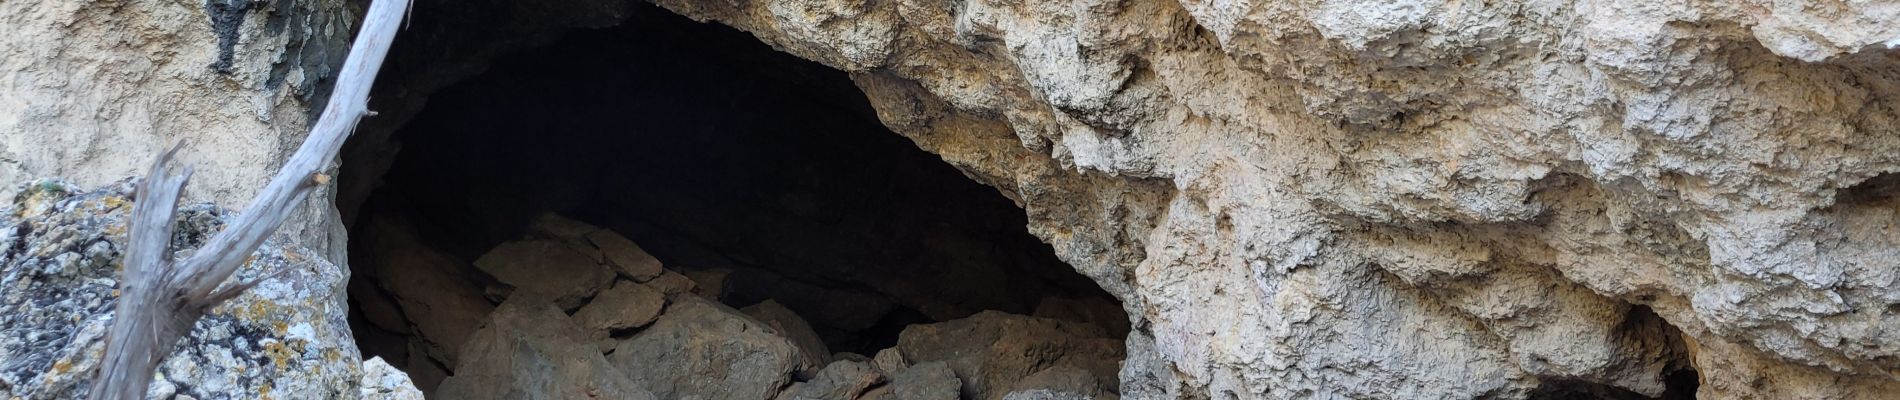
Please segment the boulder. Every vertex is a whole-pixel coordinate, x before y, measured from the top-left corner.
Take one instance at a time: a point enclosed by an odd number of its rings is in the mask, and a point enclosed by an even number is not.
[[[884,381],[884,377],[867,363],[852,361],[839,361],[830,364],[821,370],[809,381],[795,383],[779,394],[776,400],[825,400],[858,398],[871,387]]]
[[[889,348],[878,351],[873,358],[873,364],[886,375],[891,375],[908,368],[910,364],[904,357],[901,351],[895,348]]]
[[[1104,392],[1113,393],[1124,351],[1123,342],[1107,337],[1102,329],[1093,325],[990,311],[985,311],[967,318],[933,324],[913,325],[901,332],[897,347],[907,359],[915,362],[944,361],[962,380],[962,391],[968,398],[980,400],[1001,400],[1016,382],[1049,368],[1070,367],[1101,377]]]
[[[363,375],[358,400],[424,400],[423,394],[410,380],[406,374],[390,365],[379,357],[374,357],[363,362],[362,371]]]
[[[588,252],[575,244],[553,239],[529,239],[504,243],[475,260],[476,267],[515,289],[511,296],[521,295],[523,291],[550,298],[563,309],[572,310],[580,306],[583,301],[611,283],[615,272],[601,264],[598,252]]]
[[[576,312],[573,316],[583,327],[602,335],[616,331],[621,331],[645,326],[658,316],[666,303],[664,294],[647,286],[629,281],[621,280],[609,289],[604,291]]]
[[[891,376],[891,395],[897,400],[956,400],[960,398],[962,382],[946,362],[933,361],[915,365]]]
[[[131,183],[123,182],[90,192],[50,179],[28,184],[0,210],[0,399],[44,400],[85,398],[103,350],[107,328],[114,316],[129,212],[134,206]],[[281,234],[265,242],[230,280],[262,283],[209,311],[158,365],[158,375],[147,392],[148,398],[225,399],[229,398],[328,399],[357,397],[362,363],[344,314],[347,271],[313,250],[288,244]],[[188,253],[217,231],[232,214],[204,203],[181,208],[173,246]]]
[[[645,282],[661,274],[663,270],[662,263],[632,241],[610,230],[602,229],[586,234],[586,239],[601,251],[612,266],[622,275],[639,282]]]
[[[684,293],[691,293],[696,291],[696,283],[692,280],[684,275],[670,270],[665,270],[659,275],[651,280],[644,283],[650,287],[660,291],[669,298]]]
[[[1114,397],[1102,398],[1074,392],[1061,391],[1046,389],[1032,389],[1028,390],[1010,392],[1004,396],[1002,400],[1111,400],[1116,398]]]
[[[416,337],[422,340],[426,355],[449,365],[456,365],[459,348],[495,307],[484,296],[483,289],[469,280],[444,278],[465,276],[473,272],[472,268],[453,256],[426,244],[419,237],[415,226],[408,221],[386,214],[374,214],[368,220],[367,234],[359,240],[369,240],[367,250],[374,254],[372,267],[376,284],[391,297],[402,312],[397,318],[406,319]],[[374,290],[362,290],[372,296],[360,296],[355,300],[364,305],[374,304]],[[375,309],[365,307],[366,314]]]
[[[800,349],[768,326],[725,306],[694,296],[680,296],[653,325],[618,344],[609,358],[612,364],[619,367],[635,383],[664,399],[710,399],[761,400],[773,398],[790,380],[794,371],[810,367]]]
[[[550,301],[533,295],[516,295],[497,308],[486,323],[465,346],[454,376],[448,378],[436,392],[438,398],[475,400],[484,399],[532,400],[547,399],[654,399],[654,396],[609,363],[588,339],[589,334]]]
[[[828,365],[831,361],[830,352],[822,338],[813,330],[807,322],[796,313],[778,302],[769,300],[741,309],[744,314],[771,327],[784,337],[800,348],[806,359],[806,363],[815,366]]]

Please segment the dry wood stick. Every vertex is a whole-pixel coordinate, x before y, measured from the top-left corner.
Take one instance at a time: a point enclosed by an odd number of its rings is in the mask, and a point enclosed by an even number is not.
[[[330,101],[300,148],[239,217],[188,258],[174,264],[169,251],[177,204],[191,171],[177,172],[170,161],[179,148],[175,146],[160,155],[138,189],[117,308],[106,342],[105,354],[90,390],[92,400],[142,400],[158,364],[207,310],[253,286],[250,282],[219,289],[311,192],[329,179],[320,172],[333,159],[362,116],[366,116],[369,91],[407,10],[408,0],[374,0],[342,68]]]

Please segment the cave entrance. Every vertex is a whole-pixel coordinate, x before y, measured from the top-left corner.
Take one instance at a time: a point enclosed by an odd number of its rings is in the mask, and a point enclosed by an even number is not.
[[[611,392],[632,385],[660,397],[746,398],[837,389],[818,385],[853,382],[823,396],[873,397],[907,380],[955,388],[963,398],[997,398],[1028,383],[1112,398],[1128,320],[1115,299],[1055,257],[1051,248],[1027,233],[1024,212],[1011,201],[886,129],[846,74],[773,50],[743,33],[640,5],[617,27],[550,34],[539,46],[495,58],[486,71],[465,79],[432,77],[420,70],[468,68],[430,59],[494,35],[455,32],[481,23],[422,21],[394,52],[395,88],[418,87],[417,80],[455,80],[425,94],[406,90],[382,91],[384,107],[413,107],[401,124],[365,134],[388,144],[350,144],[339,203],[349,226],[351,325],[366,356],[384,357],[434,397],[519,396],[524,379],[552,385],[541,390]],[[781,339],[746,336],[762,326]],[[782,377],[737,377],[743,369]],[[804,358],[783,355],[785,342]]]

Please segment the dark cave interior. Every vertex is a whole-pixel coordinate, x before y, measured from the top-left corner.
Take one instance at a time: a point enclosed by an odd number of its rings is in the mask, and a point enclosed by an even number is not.
[[[366,357],[380,356],[411,373],[426,390],[454,367],[415,344],[440,309],[419,316],[411,297],[447,293],[442,280],[462,280],[492,306],[507,296],[505,286],[473,264],[492,248],[525,235],[539,216],[549,212],[611,230],[633,241],[668,268],[692,277],[710,297],[735,309],[773,299],[802,316],[832,351],[868,355],[892,346],[906,326],[959,319],[987,310],[1064,318],[1098,326],[1118,341],[1130,329],[1118,301],[1055,257],[1052,248],[1027,233],[1025,215],[1016,204],[885,128],[846,73],[775,51],[751,36],[716,24],[702,24],[644,5],[614,28],[574,30],[536,47],[496,57],[485,71],[426,94],[426,104],[387,136],[401,147],[346,154],[342,199],[362,199],[360,204],[341,204],[350,230],[352,326]],[[412,74],[439,46],[399,46],[391,59],[407,61]],[[388,164],[381,176],[352,175],[367,159]],[[412,42],[456,40],[438,30]],[[404,283],[400,277],[422,270],[435,275]],[[435,260],[435,268],[414,267],[418,259]],[[418,364],[443,370],[418,373]]]

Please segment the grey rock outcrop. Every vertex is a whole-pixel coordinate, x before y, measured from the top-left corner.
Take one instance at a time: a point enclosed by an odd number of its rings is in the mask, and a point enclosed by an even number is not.
[[[598,250],[587,245],[552,239],[531,239],[502,243],[475,261],[476,266],[520,293],[548,297],[563,308],[571,310],[579,307],[584,301],[612,283],[614,272],[603,264]]]
[[[419,390],[406,374],[392,366],[379,357],[374,357],[363,362],[362,367],[363,376],[358,399],[363,400],[425,400],[424,394]]]
[[[422,243],[414,226],[406,220],[386,215],[376,215],[364,222],[371,225],[359,239],[370,243],[366,250],[375,255],[374,264],[366,268],[375,284],[388,294],[400,309],[400,314],[378,317],[373,307],[361,307],[372,321],[396,331],[412,332],[424,352],[410,357],[430,357],[448,366],[457,365],[460,348],[495,308],[484,298],[483,289],[469,280],[443,278],[469,274],[473,268],[453,256]],[[363,293],[355,298],[359,304],[375,300],[378,293]],[[418,359],[410,365],[426,363]]]
[[[129,214],[132,204],[130,184],[123,183],[90,192],[63,182],[47,180],[30,184],[6,205],[0,217],[0,398],[40,400],[83,398],[103,351],[105,331],[113,316]],[[253,289],[209,311],[162,364],[148,395],[155,398],[234,398],[331,399],[358,395],[361,361],[343,315],[346,272],[312,251],[284,245],[281,238],[266,242],[232,279],[240,281],[265,280]],[[175,240],[182,255],[217,231],[229,214],[208,205],[194,205],[182,210]]]

